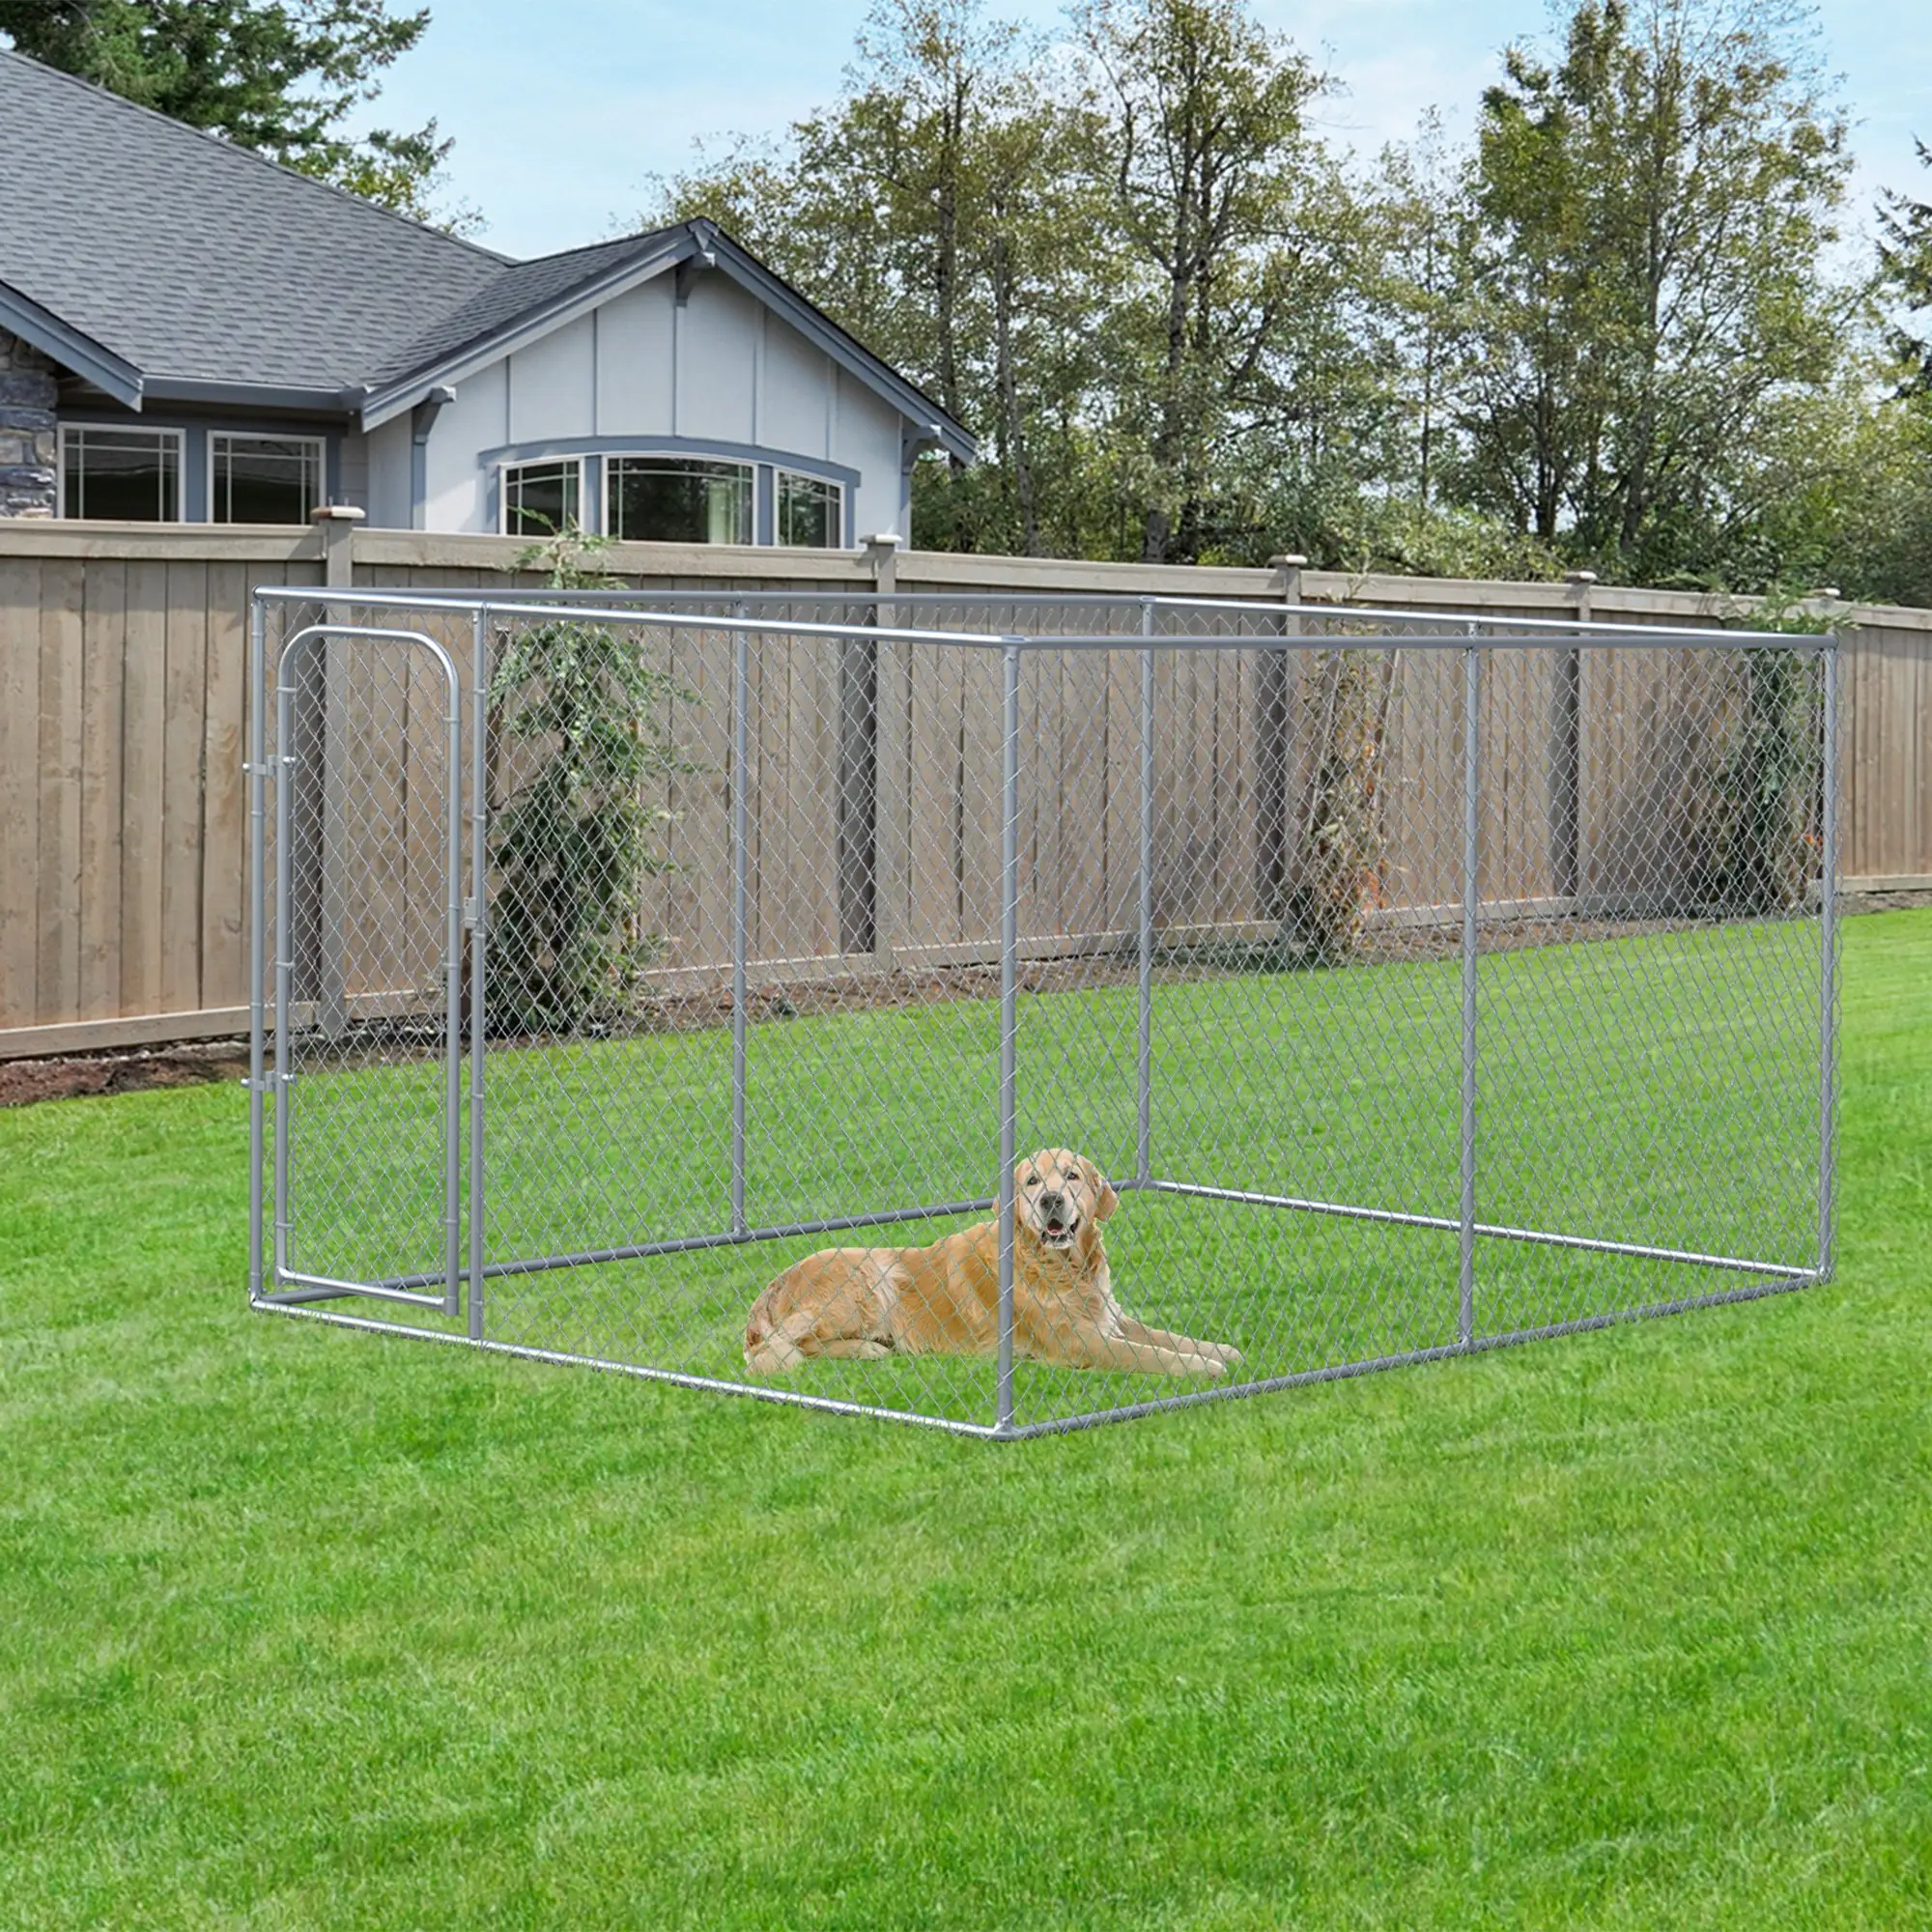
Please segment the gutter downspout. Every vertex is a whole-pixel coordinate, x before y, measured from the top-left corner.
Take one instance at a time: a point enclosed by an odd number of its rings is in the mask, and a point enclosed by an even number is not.
[[[442,408],[455,399],[455,388],[446,384],[439,384],[412,411],[411,528],[424,530],[427,486],[427,445],[431,432]]]

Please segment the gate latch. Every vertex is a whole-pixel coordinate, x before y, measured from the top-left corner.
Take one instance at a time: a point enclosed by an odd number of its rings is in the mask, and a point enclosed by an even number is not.
[[[472,931],[481,930],[485,924],[481,905],[477,895],[468,895],[463,900],[463,922],[466,929]]]

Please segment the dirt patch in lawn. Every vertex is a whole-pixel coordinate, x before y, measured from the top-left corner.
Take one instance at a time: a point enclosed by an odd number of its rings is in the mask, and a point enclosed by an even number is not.
[[[0,1106],[20,1105],[38,1101],[183,1087],[246,1078],[248,1070],[248,1046],[245,1039],[225,1039],[31,1060],[0,1061]]]

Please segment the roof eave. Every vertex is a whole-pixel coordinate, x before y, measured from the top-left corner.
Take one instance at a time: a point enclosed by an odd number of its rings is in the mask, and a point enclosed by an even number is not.
[[[140,411],[147,381],[140,369],[10,285],[0,281],[0,326],[74,375],[84,379],[130,410]]]

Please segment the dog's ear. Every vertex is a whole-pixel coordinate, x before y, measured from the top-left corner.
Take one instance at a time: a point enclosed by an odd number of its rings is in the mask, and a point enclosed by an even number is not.
[[[1094,1218],[1096,1222],[1104,1221],[1111,1216],[1119,1206],[1119,1198],[1116,1190],[1092,1161],[1085,1162],[1097,1197]]]

